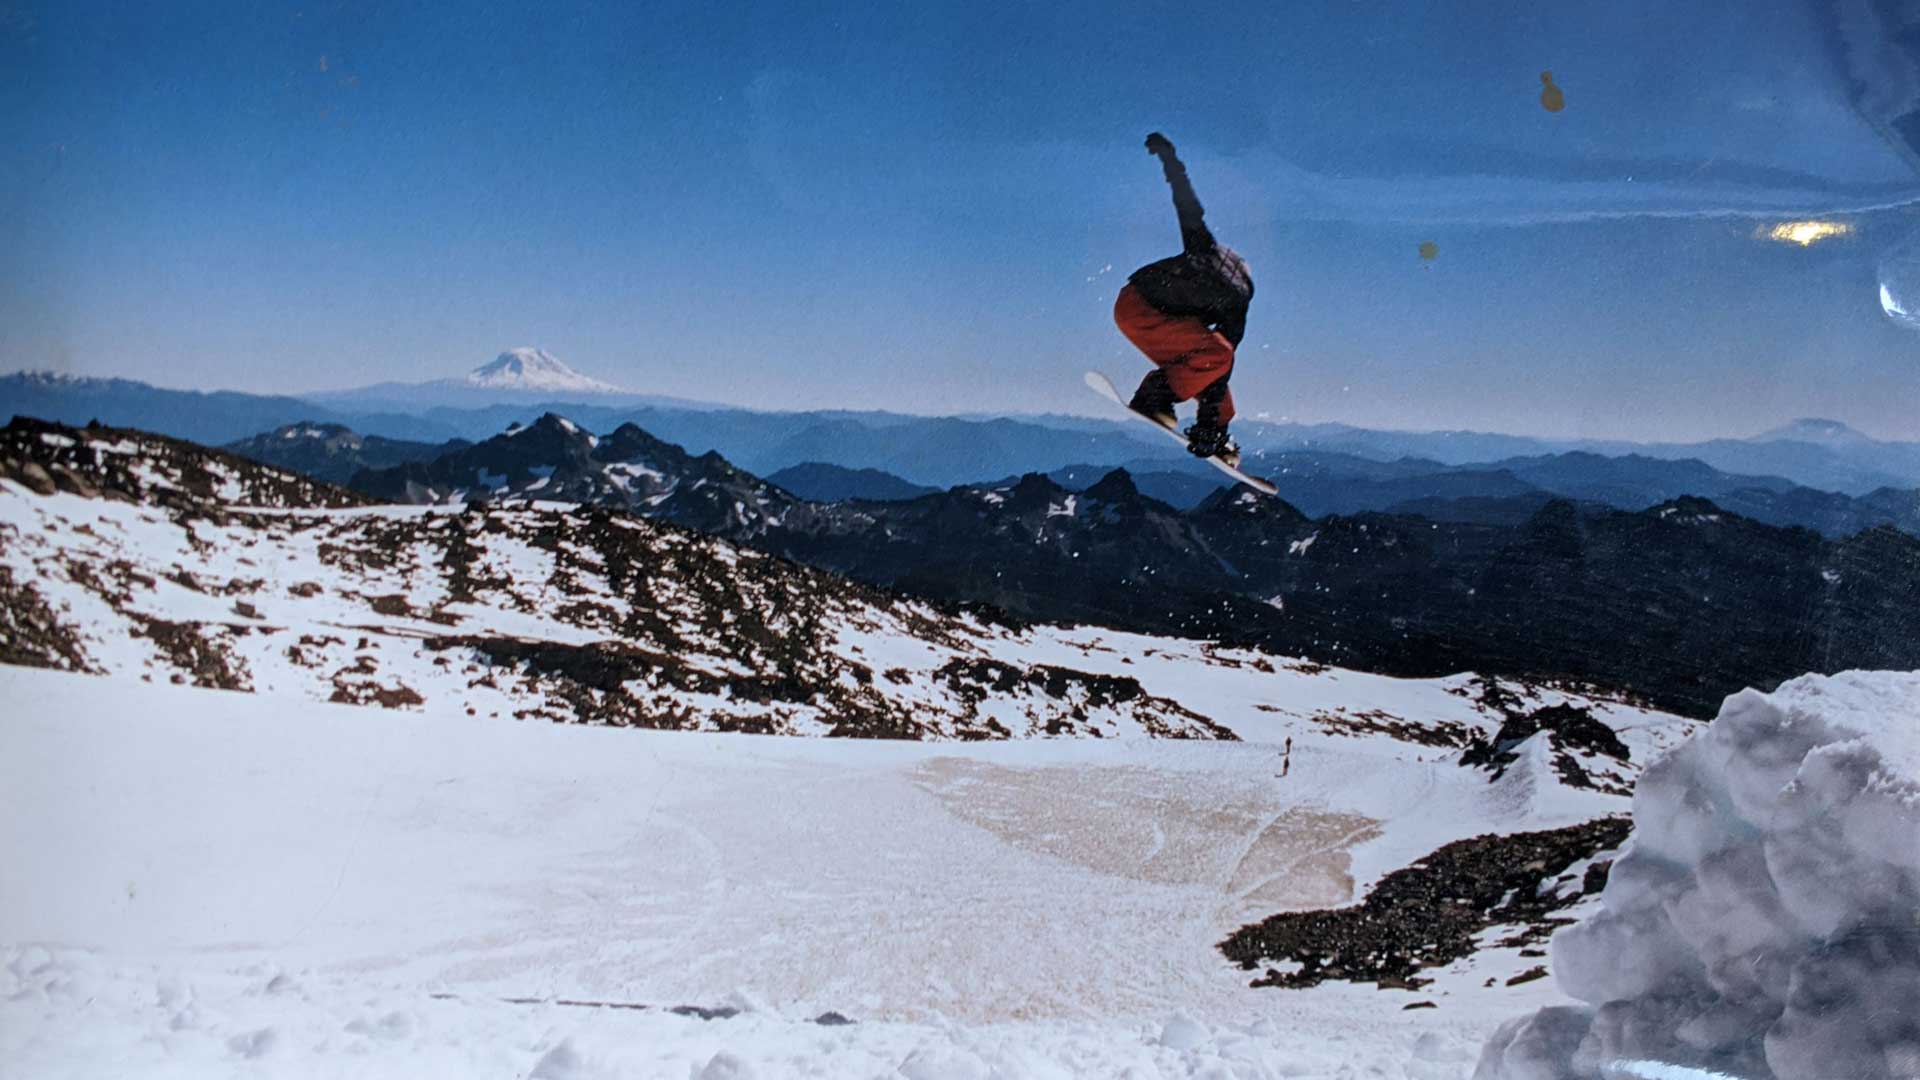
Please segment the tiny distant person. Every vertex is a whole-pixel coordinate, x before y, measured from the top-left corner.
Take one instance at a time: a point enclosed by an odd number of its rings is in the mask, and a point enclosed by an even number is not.
[[[1213,457],[1238,468],[1239,449],[1227,432],[1235,413],[1229,382],[1254,289],[1247,264],[1236,253],[1216,241],[1204,222],[1204,212],[1172,143],[1157,131],[1146,138],[1146,150],[1160,159],[1177,213],[1183,242],[1183,253],[1140,267],[1118,294],[1114,314],[1119,330],[1156,365],[1130,400],[1128,407],[1171,430],[1178,430],[1174,404],[1196,399],[1199,409],[1196,423],[1185,431],[1189,451],[1199,457]]]

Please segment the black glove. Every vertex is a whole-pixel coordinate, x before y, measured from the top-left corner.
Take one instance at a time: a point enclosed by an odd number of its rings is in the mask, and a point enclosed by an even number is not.
[[[1169,157],[1174,155],[1175,149],[1172,143],[1161,133],[1155,132],[1146,136],[1145,145],[1148,152],[1157,157]]]

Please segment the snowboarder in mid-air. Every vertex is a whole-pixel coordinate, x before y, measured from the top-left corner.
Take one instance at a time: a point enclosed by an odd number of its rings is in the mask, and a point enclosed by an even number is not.
[[[1170,430],[1177,430],[1174,403],[1197,399],[1199,411],[1196,423],[1185,432],[1191,454],[1216,458],[1237,469],[1240,451],[1227,432],[1235,410],[1228,384],[1253,291],[1249,268],[1237,254],[1217,242],[1204,222],[1204,212],[1172,143],[1157,131],[1146,138],[1146,150],[1160,159],[1178,216],[1184,252],[1139,268],[1120,292],[1113,312],[1120,331],[1156,365],[1130,400],[1129,408]]]

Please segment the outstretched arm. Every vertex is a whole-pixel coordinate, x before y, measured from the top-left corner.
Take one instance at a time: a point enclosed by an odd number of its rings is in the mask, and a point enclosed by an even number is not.
[[[1184,248],[1188,252],[1199,252],[1211,249],[1216,243],[1204,221],[1204,210],[1197,197],[1188,178],[1185,166],[1178,159],[1173,144],[1156,131],[1146,138],[1147,151],[1160,159],[1166,179],[1172,189],[1173,199],[1179,220]]]

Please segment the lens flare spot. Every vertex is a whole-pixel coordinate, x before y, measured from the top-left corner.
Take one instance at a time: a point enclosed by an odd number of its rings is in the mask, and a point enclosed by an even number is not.
[[[1855,228],[1847,222],[1824,220],[1802,220],[1779,223],[1764,231],[1762,235],[1769,240],[1806,247],[1820,242],[1850,235]]]

